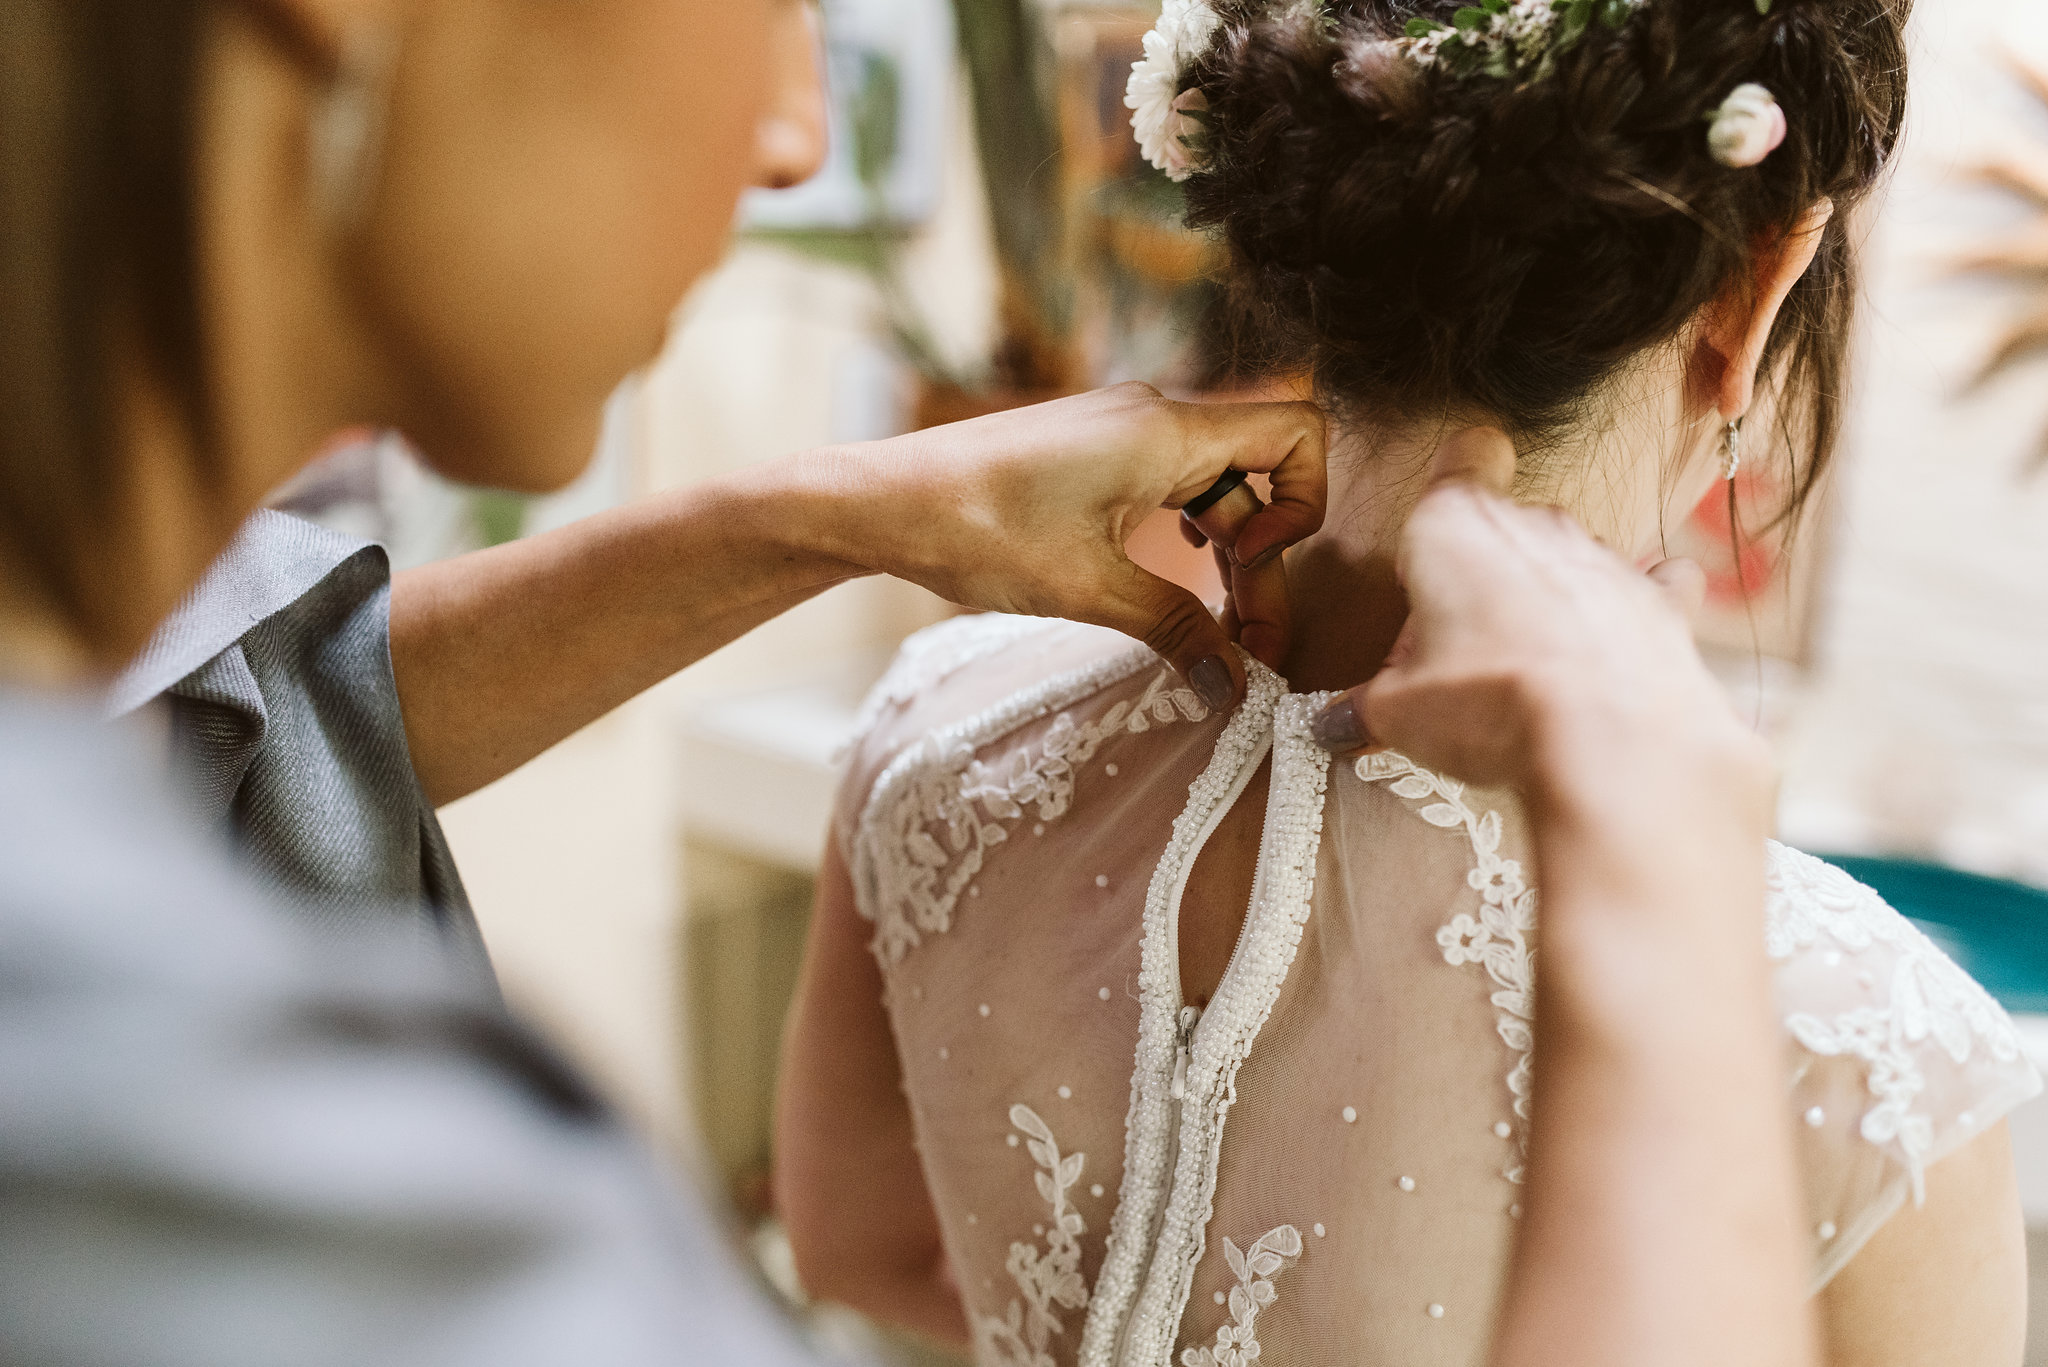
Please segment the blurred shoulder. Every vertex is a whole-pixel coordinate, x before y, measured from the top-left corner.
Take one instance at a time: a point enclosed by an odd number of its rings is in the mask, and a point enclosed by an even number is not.
[[[1766,949],[1774,963],[1778,1006],[1794,1052],[1792,1090],[1809,1196],[1817,1219],[1819,1281],[1833,1275],[1904,1199],[1922,1200],[1928,1168],[1988,1130],[2042,1088],[2015,1023],[1997,1001],[1923,931],[1875,891],[1833,864],[1773,842],[1767,857]]]

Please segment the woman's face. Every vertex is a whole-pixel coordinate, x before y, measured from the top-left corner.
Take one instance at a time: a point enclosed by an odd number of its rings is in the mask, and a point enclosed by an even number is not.
[[[366,316],[361,322],[386,419],[406,430],[444,473],[471,482],[538,491],[561,486],[582,470],[593,449],[604,400],[617,383],[659,350],[671,312],[691,285],[721,258],[740,195],[750,184],[790,185],[814,173],[824,153],[824,97],[816,67],[816,12],[811,0],[391,0],[396,56],[380,184],[348,268]]]

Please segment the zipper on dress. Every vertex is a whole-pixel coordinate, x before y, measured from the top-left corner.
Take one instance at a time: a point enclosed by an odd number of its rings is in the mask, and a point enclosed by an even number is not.
[[[1176,1014],[1175,1059],[1169,1090],[1168,1125],[1164,1145],[1168,1166],[1164,1189],[1157,1194],[1158,1205],[1148,1213],[1141,1236],[1147,1245],[1156,1245],[1167,1206],[1178,1178],[1182,1131],[1186,1102],[1186,1074],[1191,1065],[1194,1039],[1202,1017],[1202,1010],[1186,1002],[1179,970],[1179,920],[1188,877],[1213,834],[1275,748],[1272,718],[1268,715],[1266,735],[1247,758],[1228,791],[1207,818],[1179,873],[1166,920],[1164,955],[1172,965],[1171,986]],[[1125,1311],[1112,1335],[1109,1362],[1124,1367],[1136,1300]],[[1137,1272],[1139,1288],[1134,1297],[1141,1300],[1154,1263],[1148,1253]],[[1262,831],[1261,853],[1255,868],[1252,905],[1256,906],[1265,839]],[[1240,955],[1245,937],[1242,931],[1226,967],[1224,981]],[[1248,909],[1246,931],[1252,924]]]
[[[1200,1008],[1190,1005],[1183,1005],[1179,1013],[1176,1058],[1169,1094],[1174,1101],[1184,1103],[1186,1099],[1186,1075],[1191,1059],[1193,1037],[1201,1015]]]

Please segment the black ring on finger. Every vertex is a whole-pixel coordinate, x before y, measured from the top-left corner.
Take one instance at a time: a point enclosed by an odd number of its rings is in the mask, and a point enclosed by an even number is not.
[[[1207,490],[1188,502],[1182,509],[1183,516],[1192,519],[1199,517],[1233,491],[1247,483],[1247,475],[1241,471],[1231,468]]]

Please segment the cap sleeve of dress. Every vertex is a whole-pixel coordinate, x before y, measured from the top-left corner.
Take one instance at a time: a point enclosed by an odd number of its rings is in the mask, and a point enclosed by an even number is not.
[[[1136,643],[1109,630],[1059,620],[1002,614],[980,614],[955,617],[909,636],[861,707],[853,727],[833,821],[833,836],[851,864],[850,845],[877,779],[903,751],[988,708],[1019,689],[1065,667],[1111,652],[1132,651]]]
[[[1766,944],[1776,967],[1777,1000],[1790,1041],[1790,1095],[1814,1248],[1814,1289],[1826,1284],[1906,1199],[1923,1200],[1925,1169],[1986,1131],[2042,1086],[2012,1020],[1990,995],[1917,928],[1871,889],[1824,861],[1774,843],[1769,848]]]

